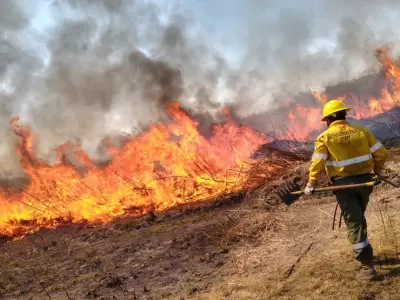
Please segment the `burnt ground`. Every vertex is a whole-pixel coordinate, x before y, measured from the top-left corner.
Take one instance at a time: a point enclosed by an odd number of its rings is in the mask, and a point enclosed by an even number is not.
[[[252,224],[252,229],[238,227],[238,220],[255,216],[257,209],[249,211],[236,211],[239,207],[233,206],[209,209],[188,215],[180,213],[165,220],[162,216],[148,216],[139,220],[126,218],[100,228],[81,228],[77,226],[45,231],[27,237],[22,240],[4,244],[1,248],[1,278],[0,287],[6,299],[127,299],[131,296],[135,299],[164,299],[184,290],[190,295],[206,288],[210,283],[230,274],[222,268],[229,260],[229,252],[245,239],[248,243],[256,243],[261,230],[269,226],[275,226],[269,221],[260,219],[259,224]],[[182,287],[188,282],[193,285]],[[264,214],[263,210],[257,213]]]
[[[168,214],[149,215],[139,219],[123,218],[109,224],[89,227],[82,225],[68,226],[54,230],[44,230],[19,240],[0,244],[0,299],[277,299],[397,299],[400,288],[400,252],[399,248],[400,220],[400,191],[384,184],[377,187],[368,210],[368,218],[371,242],[375,249],[379,281],[363,285],[354,280],[357,267],[346,238],[345,225],[331,229],[335,205],[334,197],[328,195],[301,199],[289,208],[277,203],[273,191],[284,179],[294,175],[291,171],[278,180],[247,194],[221,200],[202,209],[182,210],[173,211]],[[400,169],[400,150],[392,150],[386,173],[396,181],[400,180],[396,175]],[[297,173],[305,174],[306,165],[297,168]]]

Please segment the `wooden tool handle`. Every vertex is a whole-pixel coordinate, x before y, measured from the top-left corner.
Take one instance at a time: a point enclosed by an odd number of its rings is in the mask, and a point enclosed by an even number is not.
[[[380,180],[396,188],[400,188],[400,185],[384,177],[379,177]]]
[[[320,192],[324,192],[341,190],[353,188],[362,187],[371,187],[375,186],[378,182],[374,181],[373,182],[369,182],[358,184],[342,185],[338,186],[334,186],[318,188],[314,190],[314,193]],[[293,192],[290,194],[296,195],[300,195],[304,194],[304,191],[295,191],[297,192]]]

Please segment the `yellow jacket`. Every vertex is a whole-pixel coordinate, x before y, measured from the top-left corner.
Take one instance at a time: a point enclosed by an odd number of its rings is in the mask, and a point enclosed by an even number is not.
[[[318,176],[325,168],[329,178],[335,177],[350,176],[375,172],[378,176],[381,171],[387,158],[387,152],[384,147],[368,129],[360,126],[355,126],[345,121],[340,120],[331,123],[328,129],[318,136],[315,142],[315,147],[309,171],[309,183],[315,186],[318,182]]]

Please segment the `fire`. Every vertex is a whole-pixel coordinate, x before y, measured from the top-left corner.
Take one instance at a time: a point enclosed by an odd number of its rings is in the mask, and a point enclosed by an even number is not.
[[[319,102],[323,104],[328,101],[327,96],[311,88],[309,88],[309,90],[313,95],[315,99]]]
[[[238,125],[229,118],[229,111],[225,109],[228,119],[223,125],[214,126],[211,138],[206,138],[197,131],[198,124],[182,111],[177,103],[173,103],[168,110],[171,120],[167,123],[154,124],[140,135],[130,138],[125,145],[118,149],[108,146],[108,150],[112,159],[107,166],[97,166],[78,145],[65,144],[57,148],[57,162],[53,165],[49,165],[37,158],[33,150],[36,142],[33,138],[30,129],[21,125],[17,117],[10,121],[11,128],[20,139],[16,150],[29,183],[24,185],[18,184],[3,186],[0,190],[0,234],[19,237],[38,230],[43,227],[51,228],[76,222],[107,222],[116,217],[128,214],[139,216],[151,211],[162,211],[180,204],[201,201],[247,188],[274,177],[283,167],[271,159],[263,167],[263,174],[255,176],[253,170],[255,162],[249,158],[259,146],[270,141],[250,128]],[[354,93],[338,98],[354,109],[349,116],[359,119],[372,116],[389,110],[396,106],[400,106],[400,70],[389,57],[386,49],[378,49],[375,54],[385,69],[388,84],[382,90],[379,98],[359,99]],[[286,133],[279,138],[303,140],[311,139],[323,129],[324,123],[320,121],[322,105],[329,99],[324,94],[311,90],[318,104],[310,107],[293,104],[288,105]],[[66,152],[74,154],[73,167],[66,157]]]
[[[251,167],[249,157],[260,145],[266,142],[265,138],[248,128],[237,125],[229,120],[223,125],[214,127],[212,137],[207,140],[197,130],[197,123],[180,110],[179,105],[175,103],[168,108],[173,121],[167,124],[154,124],[140,136],[134,137],[120,149],[109,148],[114,157],[109,165],[102,168],[95,165],[80,147],[69,145],[63,145],[57,149],[57,163],[51,166],[37,159],[32,149],[33,141],[29,128],[19,125],[17,117],[11,120],[11,127],[20,140],[17,150],[21,164],[31,181],[27,187],[11,191],[4,189],[0,191],[0,234],[21,236],[44,227],[55,227],[61,224],[86,221],[91,222],[106,222],[117,216],[127,214],[140,215],[150,211],[161,211],[182,203],[198,201],[239,190],[248,184],[247,173]],[[66,150],[73,151],[76,160],[80,166],[84,166],[86,172],[81,177],[78,171],[64,162],[64,154]]]
[[[353,94],[343,96],[335,99],[345,102],[352,109],[349,113],[349,117],[357,119],[368,118],[390,110],[395,107],[400,106],[400,67],[395,64],[388,54],[388,49],[383,48],[375,50],[375,56],[383,66],[387,80],[386,85],[382,90],[379,98],[370,97],[366,99],[357,96]],[[284,134],[281,135],[282,138],[291,139],[295,138],[299,140],[306,141],[315,138],[317,134],[323,130],[325,125],[320,119],[323,105],[329,100],[326,95],[310,88],[310,91],[316,100],[316,104],[312,107],[308,107],[295,104],[289,106],[290,111],[288,119],[288,124]]]

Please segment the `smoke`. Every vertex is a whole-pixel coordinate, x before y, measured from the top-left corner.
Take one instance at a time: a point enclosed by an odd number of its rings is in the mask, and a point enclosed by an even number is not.
[[[324,1],[310,0],[301,2],[288,0],[277,3],[256,0],[249,2],[244,12],[248,14],[245,18],[251,21],[245,31],[240,34],[247,43],[247,54],[240,69],[248,71],[242,73],[242,79],[238,82],[244,87],[249,87],[242,97],[243,101],[235,101],[236,109],[240,115],[248,115],[261,110],[267,110],[273,106],[278,106],[278,101],[301,91],[306,91],[308,87],[321,90],[326,86],[353,79],[378,70],[380,65],[374,58],[373,51],[378,47],[389,45],[394,55],[399,53],[399,33],[396,19],[399,15],[398,10],[400,3],[396,1]],[[251,87],[256,87],[254,92]],[[252,76],[248,76],[252,70]]]
[[[39,157],[50,161],[55,158],[54,147],[67,141],[78,142],[93,157],[99,157],[98,146],[105,136],[119,136],[122,132],[135,135],[150,124],[167,118],[165,108],[172,101],[179,101],[184,109],[196,115],[207,115],[209,119],[216,118],[223,106],[229,105],[237,116],[244,117],[278,107],[281,100],[308,88],[321,89],[327,85],[355,78],[367,72],[376,71],[379,66],[371,54],[376,47],[389,44],[396,55],[399,51],[397,22],[400,3],[396,1],[324,1],[310,0],[299,3],[295,1],[221,1],[204,0],[199,8],[182,1],[109,0],[47,0],[25,1],[5,0],[0,2],[0,126],[2,168],[4,172],[18,169],[18,160],[14,152],[15,136],[10,132],[8,123],[12,116],[18,116],[40,137],[35,150]],[[224,19],[228,20],[222,37],[203,26],[200,11],[217,22]]]

